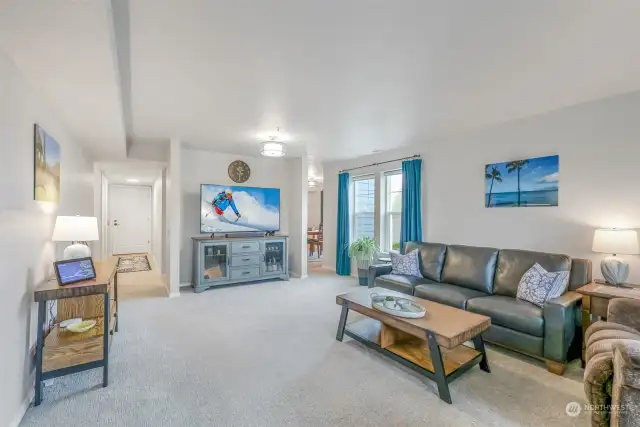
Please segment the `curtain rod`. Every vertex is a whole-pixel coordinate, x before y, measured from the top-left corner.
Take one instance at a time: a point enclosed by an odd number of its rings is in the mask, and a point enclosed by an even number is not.
[[[366,165],[340,170],[339,173],[365,168],[373,166],[376,166],[384,164],[389,163],[405,160],[420,158],[422,156],[417,154],[412,156],[395,159],[381,162],[374,163]]]

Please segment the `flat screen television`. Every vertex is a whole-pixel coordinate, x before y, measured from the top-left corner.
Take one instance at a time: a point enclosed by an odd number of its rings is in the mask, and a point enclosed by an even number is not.
[[[201,184],[200,195],[200,215],[201,233],[257,232],[262,231],[280,231],[280,189],[272,188],[264,188],[241,186],[230,186],[210,184]]]

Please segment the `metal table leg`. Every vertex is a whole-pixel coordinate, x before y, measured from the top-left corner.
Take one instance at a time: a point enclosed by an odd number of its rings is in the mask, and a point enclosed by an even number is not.
[[[109,293],[105,291],[104,296],[104,324],[103,347],[103,359],[104,363],[103,368],[103,387],[108,387],[108,373],[109,351],[109,343],[110,333],[109,329],[110,319],[110,304]]]
[[[446,376],[441,353],[439,346],[436,341],[436,337],[432,334],[428,334],[428,340],[427,338],[431,359],[433,364],[435,380],[437,384],[440,398],[451,405],[452,402]]]
[[[36,344],[36,367],[35,390],[34,406],[40,405],[42,398],[42,367],[44,340],[44,330],[46,319],[46,301],[40,301],[38,305],[37,343]]]
[[[342,309],[338,327],[336,338],[338,341],[342,342],[344,334],[348,312],[348,305],[347,301],[343,301]]]
[[[119,308],[118,291],[118,273],[117,270],[114,276],[114,294],[115,300],[116,316],[117,316],[115,325],[114,332],[118,332],[119,326],[119,320],[120,312]]]
[[[473,338],[474,348],[483,355],[479,365],[481,369],[486,372],[490,373],[491,371],[489,366],[484,343],[483,339],[481,335],[478,335]]]

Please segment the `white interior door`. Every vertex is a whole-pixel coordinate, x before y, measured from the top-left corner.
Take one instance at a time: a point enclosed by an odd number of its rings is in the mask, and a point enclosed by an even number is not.
[[[151,224],[151,187],[119,185],[111,185],[109,190],[109,216],[110,234],[113,254],[141,253],[150,252]]]

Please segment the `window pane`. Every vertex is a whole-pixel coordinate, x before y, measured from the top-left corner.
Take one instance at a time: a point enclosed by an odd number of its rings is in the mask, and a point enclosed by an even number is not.
[[[402,193],[400,192],[394,192],[389,194],[389,211],[392,212],[398,212],[398,213],[402,211]]]
[[[401,218],[401,214],[391,214],[391,228],[390,233],[391,249],[396,251],[400,251],[400,238]]]
[[[391,175],[387,175],[387,188],[392,192],[401,192],[402,190],[402,174],[395,174]]]
[[[366,237],[374,238],[374,223],[375,201],[375,181],[373,178],[354,180],[354,214],[353,235],[354,239]]]
[[[400,229],[402,206],[402,173],[394,173],[386,175],[385,201],[384,205],[386,210],[384,229],[384,239],[387,252],[388,250],[400,251]]]

